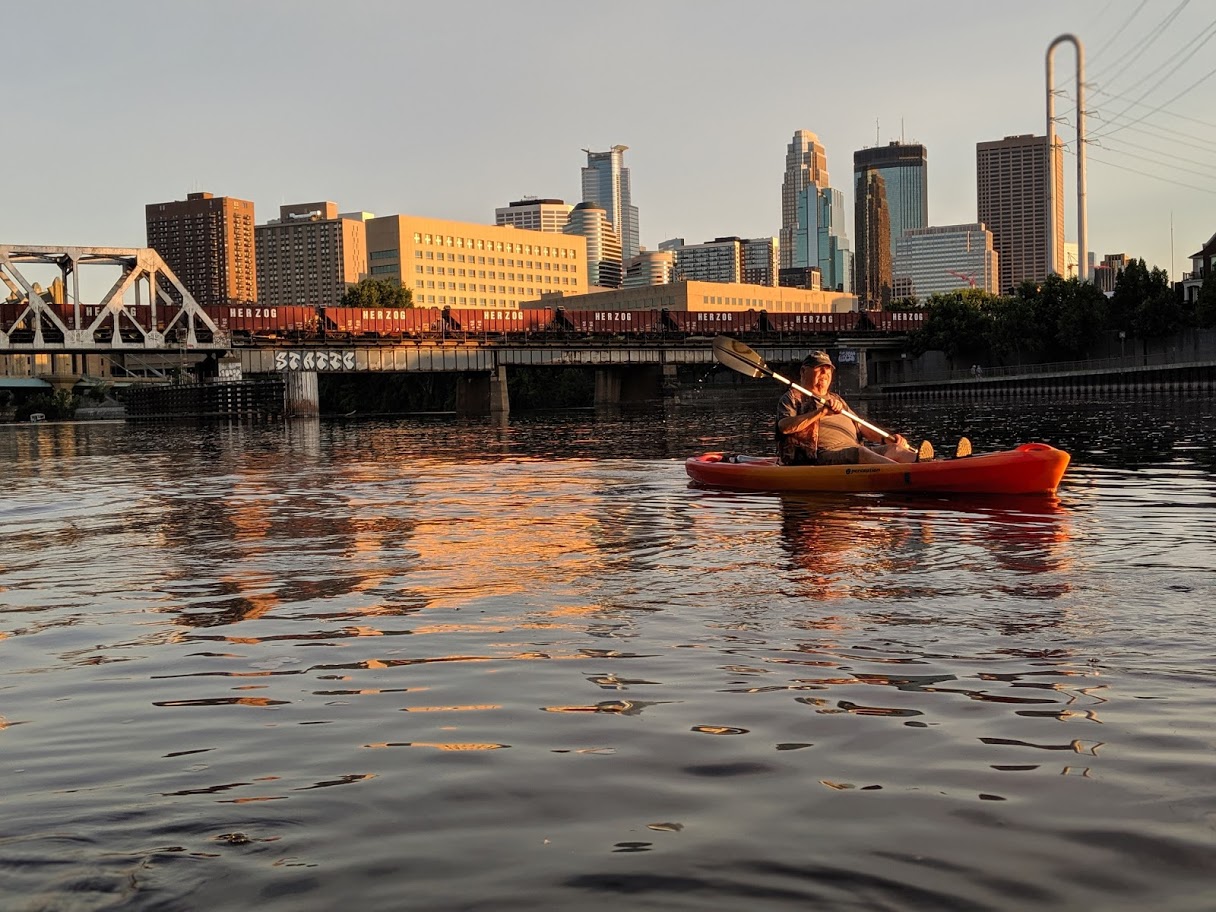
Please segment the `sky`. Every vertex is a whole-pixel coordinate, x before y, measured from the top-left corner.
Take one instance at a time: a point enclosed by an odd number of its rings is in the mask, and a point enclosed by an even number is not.
[[[332,199],[340,209],[494,223],[494,209],[529,195],[579,202],[584,152],[624,144],[644,247],[678,236],[693,244],[720,236],[776,236],[786,146],[799,128],[815,132],[825,147],[831,184],[844,190],[852,237],[852,152],[897,138],[927,146],[930,225],[976,221],[975,143],[1045,130],[1045,54],[1056,36],[1072,32],[1084,43],[1086,64],[1088,247],[1099,255],[1123,251],[1178,274],[1216,229],[1216,6],[1212,0],[939,0],[848,2],[738,0],[446,0],[426,3],[401,0],[118,0],[96,5],[44,0],[7,6],[0,244],[145,247],[144,206],[202,191],[254,201],[257,224],[277,217],[279,205]],[[1070,44],[1055,53],[1058,116],[1064,118],[1066,237],[1076,241],[1075,58]]]

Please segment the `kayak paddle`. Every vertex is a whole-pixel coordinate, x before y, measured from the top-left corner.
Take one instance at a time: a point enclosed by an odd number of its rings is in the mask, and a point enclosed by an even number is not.
[[[755,351],[739,340],[725,336],[717,336],[713,341],[713,356],[720,363],[738,372],[754,378],[764,376],[770,377],[808,396],[821,405],[826,404],[824,399],[791,380],[773,371]],[[841,414],[880,435],[885,440],[894,442],[894,435],[861,418],[854,413],[846,409]]]

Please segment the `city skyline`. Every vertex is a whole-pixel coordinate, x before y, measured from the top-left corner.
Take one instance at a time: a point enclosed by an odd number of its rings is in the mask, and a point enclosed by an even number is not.
[[[1121,125],[1088,149],[1089,249],[1098,256],[1122,251],[1179,274],[1190,267],[1185,257],[1211,236],[1216,170],[1205,162],[1216,147],[1216,115],[1205,120],[1199,101],[1210,96],[1211,9],[1162,9],[1128,0],[1081,0],[1064,8],[1033,0],[1012,10],[942,0],[886,9],[877,25],[864,11],[779,2],[761,3],[743,19],[721,15],[734,7],[711,0],[653,5],[625,0],[610,20],[597,20],[593,10],[528,0],[486,9],[471,22],[437,7],[405,11],[390,3],[154,3],[129,1],[59,16],[47,7],[19,7],[5,16],[11,35],[54,49],[55,66],[18,72],[10,138],[0,234],[3,243],[144,246],[143,206],[202,191],[254,201],[259,225],[288,203],[332,199],[343,209],[493,224],[494,208],[528,196],[578,201],[584,152],[626,144],[645,248],[676,235],[696,244],[719,236],[763,237],[779,233],[783,152],[797,129],[817,133],[846,196],[846,235],[855,239],[848,166],[854,151],[899,140],[924,144],[934,164],[928,195],[932,226],[976,221],[976,144],[1044,130],[1044,56],[1051,40],[1070,31],[1086,42],[1091,137]],[[616,105],[585,105],[586,84],[556,75],[579,68],[592,18],[600,45],[630,43],[629,78],[606,94]],[[816,69],[840,74],[829,92],[813,89],[799,24],[843,35],[865,34],[868,59],[899,60],[888,67],[864,65],[856,47],[815,47]],[[1075,242],[1075,158],[1065,155],[1063,188],[1066,238]],[[768,85],[759,95],[750,78],[723,79],[725,58]],[[1056,59],[1058,85],[1070,87],[1073,61],[1067,48]],[[216,65],[213,50],[220,40],[239,64]],[[332,79],[331,58],[342,58],[344,79]],[[1068,96],[1057,101],[1057,115],[1073,117]],[[521,52],[543,38],[544,59]],[[1071,121],[1058,127],[1062,141],[1072,145]],[[678,103],[658,100],[674,84]]]

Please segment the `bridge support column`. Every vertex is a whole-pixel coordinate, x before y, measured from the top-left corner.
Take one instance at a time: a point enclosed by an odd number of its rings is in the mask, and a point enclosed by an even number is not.
[[[313,371],[284,371],[283,375],[284,379],[284,409],[286,418],[319,416],[319,397],[317,372]]]
[[[678,378],[678,366],[673,363],[662,363],[661,387],[662,393],[668,393],[677,390],[680,386]]]
[[[498,365],[490,373],[464,373],[460,375],[456,390],[456,411],[459,416],[506,416],[509,412],[509,401],[506,371],[505,365]]]
[[[489,409],[491,416],[506,416],[509,412],[509,396],[506,369],[506,365],[499,365],[490,373],[489,384]]]
[[[621,376],[618,370],[600,368],[595,370],[594,404],[598,405],[611,404],[618,404],[621,400]]]

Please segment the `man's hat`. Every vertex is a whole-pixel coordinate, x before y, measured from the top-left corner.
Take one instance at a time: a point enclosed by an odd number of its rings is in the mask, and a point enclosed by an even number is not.
[[[809,367],[824,366],[834,369],[835,366],[826,352],[821,350],[813,350],[801,362],[801,367]]]

